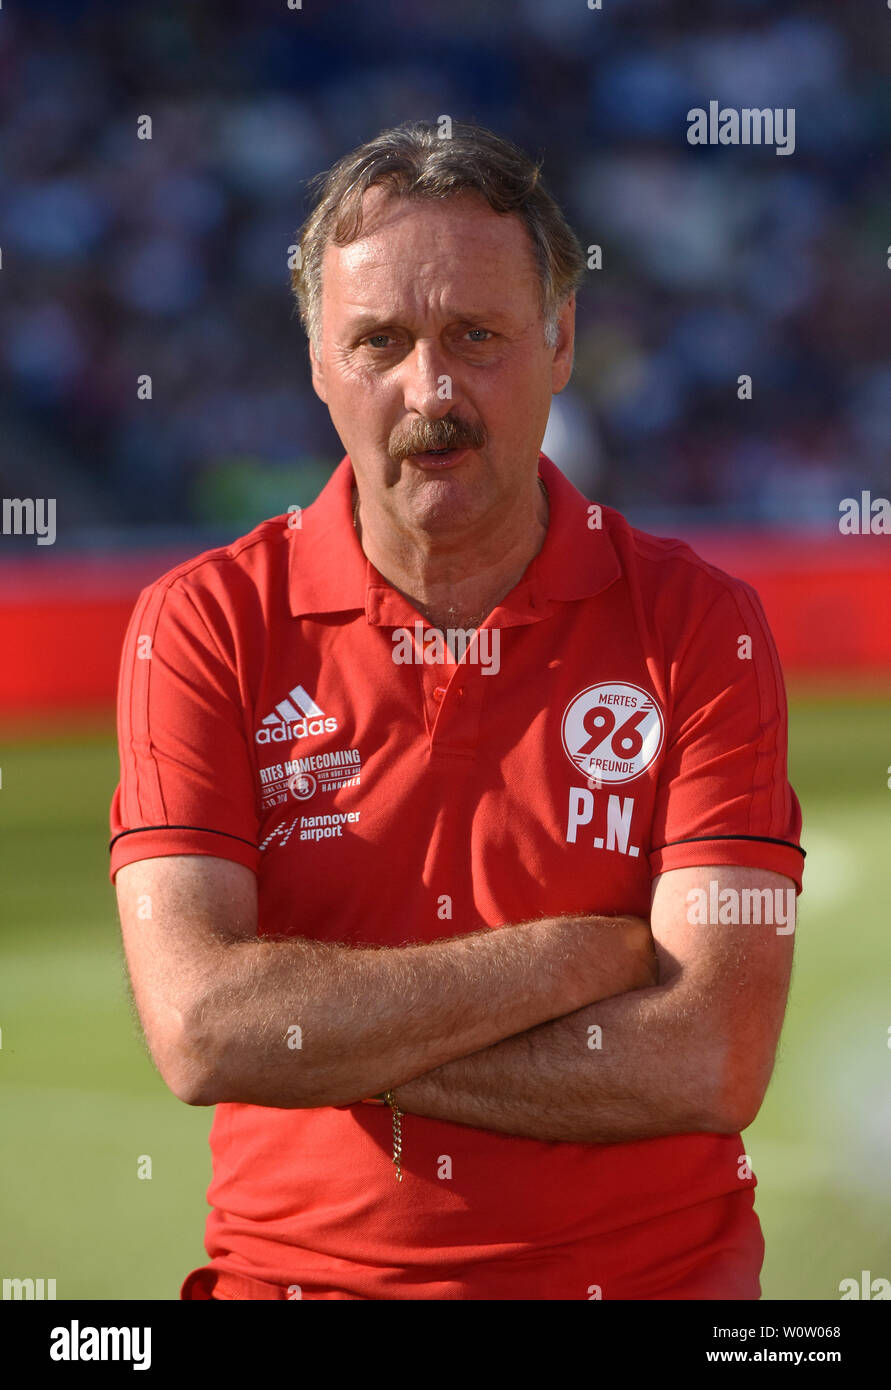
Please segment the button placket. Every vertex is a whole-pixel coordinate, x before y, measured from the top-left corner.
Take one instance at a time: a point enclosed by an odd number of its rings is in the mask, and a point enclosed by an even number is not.
[[[425,699],[430,710],[431,736],[433,736],[436,726],[442,723],[444,718],[449,718],[453,698],[455,694],[452,683],[459,668],[441,666],[430,668],[429,672],[425,670],[423,683]]]
[[[447,684],[442,669],[434,674],[432,686],[427,686],[430,713],[430,748],[432,753],[440,753],[473,756],[479,725],[483,689],[480,683],[481,671],[471,665],[462,663],[450,668],[451,676]]]

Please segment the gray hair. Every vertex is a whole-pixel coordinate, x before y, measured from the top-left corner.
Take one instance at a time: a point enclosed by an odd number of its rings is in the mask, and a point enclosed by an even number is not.
[[[443,138],[433,123],[407,122],[383,132],[340,159],[330,170],[309,181],[316,204],[298,232],[299,263],[290,274],[303,328],[318,353],[321,335],[322,263],[326,244],[349,245],[361,235],[363,194],[371,187],[382,183],[398,198],[439,200],[470,189],[481,194],[495,212],[516,214],[526,225],[539,274],[541,310],[545,321],[545,341],[550,348],[556,344],[558,319],[562,308],[584,279],[585,257],[580,243],[540,178],[540,166],[514,145],[486,128],[462,122],[451,123],[451,138]]]

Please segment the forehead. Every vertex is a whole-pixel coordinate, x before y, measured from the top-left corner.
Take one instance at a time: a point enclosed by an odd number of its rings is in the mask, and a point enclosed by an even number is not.
[[[496,213],[481,195],[468,190],[437,201],[395,198],[379,185],[368,190],[363,197],[363,222],[359,238],[343,248],[328,243],[323,258],[323,282],[326,298],[369,308],[382,296],[404,300],[456,295],[500,301],[506,292],[537,296],[539,283],[537,267],[529,233],[518,215]]]

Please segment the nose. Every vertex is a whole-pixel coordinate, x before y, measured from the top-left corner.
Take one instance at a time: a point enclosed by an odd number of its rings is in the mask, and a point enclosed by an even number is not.
[[[452,378],[447,369],[446,356],[442,350],[433,340],[418,338],[412,350],[399,363],[405,408],[425,418],[438,419],[448,414],[453,404],[453,391]]]

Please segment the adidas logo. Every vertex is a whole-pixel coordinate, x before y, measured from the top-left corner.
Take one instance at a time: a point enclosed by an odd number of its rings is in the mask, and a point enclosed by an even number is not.
[[[261,727],[255,732],[255,738],[258,743],[286,742],[312,735],[336,731],[338,727],[337,718],[324,716],[323,710],[316,704],[302,685],[297,685],[288,692],[288,697],[276,705],[275,710],[264,718]]]

